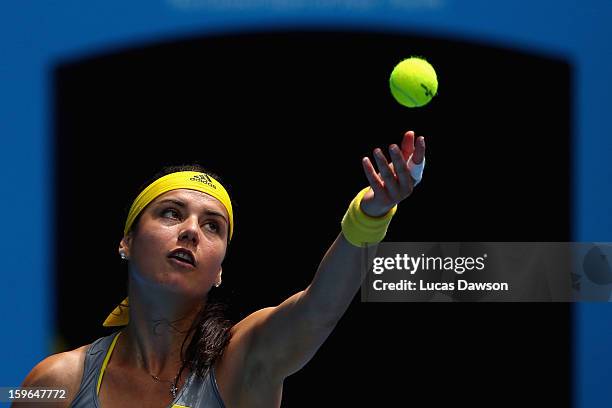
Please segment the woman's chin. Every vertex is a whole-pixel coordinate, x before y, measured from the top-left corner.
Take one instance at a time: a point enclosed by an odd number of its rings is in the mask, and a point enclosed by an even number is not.
[[[135,283],[139,286],[145,291],[163,292],[174,295],[178,295],[187,299],[192,298],[197,300],[201,300],[206,296],[213,283],[202,280],[200,274],[200,279],[196,282],[197,274],[186,274],[185,272],[171,268],[165,268],[161,271],[157,271],[151,275],[135,277]],[[139,281],[142,285],[138,285]]]
[[[168,292],[169,295],[174,295],[186,300],[191,299],[196,300],[200,300],[205,297],[208,291],[200,287],[194,287],[192,282],[186,282],[181,279],[171,279],[160,283],[164,291]]]

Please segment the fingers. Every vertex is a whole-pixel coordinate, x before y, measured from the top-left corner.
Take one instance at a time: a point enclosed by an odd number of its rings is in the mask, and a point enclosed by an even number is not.
[[[366,157],[362,159],[362,163],[364,170],[366,176],[369,182],[370,186],[373,190],[376,195],[380,194],[384,194],[384,184],[382,180],[378,175],[371,162],[369,158]]]
[[[401,148],[394,144],[390,146],[389,151],[391,159],[391,163],[388,162],[382,151],[378,148],[374,150],[374,158],[379,172],[377,172],[369,158],[365,157],[362,161],[363,168],[370,185],[374,191],[375,195],[385,196],[394,201],[398,202],[409,196],[412,192],[415,184],[415,180],[411,174],[410,166],[418,165],[424,162],[425,150],[425,139],[421,136],[415,139],[415,135],[414,131],[407,131],[404,135],[401,145]]]
[[[424,137],[420,136],[415,140],[415,135],[414,131],[407,131],[404,135],[401,146],[402,153],[406,160],[409,160],[412,155],[412,160],[415,164],[419,164],[422,162],[425,155],[425,142]]]
[[[423,160],[425,156],[425,149],[426,151],[425,141],[424,137],[420,136],[419,136],[416,141],[415,145],[415,149],[414,153],[412,157],[412,161],[416,164],[420,164]]]
[[[402,153],[406,161],[408,161],[415,150],[414,141],[415,136],[414,131],[407,131],[404,135],[403,139],[402,140],[401,147]]]
[[[390,166],[380,148],[374,149],[374,157],[382,179],[384,182],[384,186],[388,193],[391,198],[395,199],[399,199],[399,185],[395,177],[393,170]]]
[[[404,159],[403,155],[398,146],[394,144],[389,149],[392,160],[397,182],[399,187],[399,193],[402,198],[404,198],[410,195],[412,191],[414,181],[410,174],[407,160]]]

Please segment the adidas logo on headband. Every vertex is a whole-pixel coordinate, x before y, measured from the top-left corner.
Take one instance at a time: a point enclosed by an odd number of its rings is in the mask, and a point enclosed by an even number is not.
[[[207,185],[215,189],[217,188],[210,177],[207,175],[203,174],[199,174],[190,178],[190,180],[195,181],[197,181]]]

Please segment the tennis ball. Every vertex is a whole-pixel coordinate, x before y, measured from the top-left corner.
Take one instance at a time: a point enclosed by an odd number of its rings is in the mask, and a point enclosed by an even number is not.
[[[436,72],[432,66],[424,59],[416,57],[412,57],[402,61],[396,65],[392,72],[389,80],[391,93],[398,102],[407,107],[418,107],[426,105],[437,93],[438,84]]]

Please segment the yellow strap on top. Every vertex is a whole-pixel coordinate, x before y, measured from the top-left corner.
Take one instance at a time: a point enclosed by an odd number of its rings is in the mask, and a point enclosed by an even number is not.
[[[96,389],[96,395],[99,395],[99,391],[104,373],[109,360],[113,350],[121,332],[119,332],[115,337],[112,342],[108,350],[103,363],[99,376]],[[190,408],[192,407],[177,404],[173,404],[171,408]]]
[[[121,332],[118,332],[118,333],[114,338],[108,350],[102,365],[102,367],[98,378],[96,390],[96,394],[98,395],[104,373],[112,352]]]

